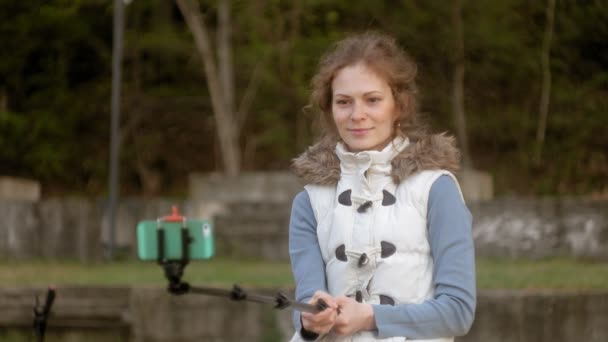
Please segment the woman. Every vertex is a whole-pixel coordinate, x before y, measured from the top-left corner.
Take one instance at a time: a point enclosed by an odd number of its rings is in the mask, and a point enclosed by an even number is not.
[[[329,307],[318,314],[294,313],[296,332],[292,341],[311,340],[333,341],[420,340],[448,341],[467,332],[473,321],[476,302],[474,252],[471,230],[472,218],[463,200],[457,181],[452,173],[457,169],[459,157],[453,138],[442,135],[429,135],[417,119],[416,66],[392,38],[376,33],[367,33],[349,37],[339,42],[321,60],[318,72],[312,82],[311,104],[319,109],[325,127],[322,139],[293,161],[294,172],[308,185],[295,197],[291,215],[289,245],[292,268],[296,282],[296,299],[313,303],[322,298]]]

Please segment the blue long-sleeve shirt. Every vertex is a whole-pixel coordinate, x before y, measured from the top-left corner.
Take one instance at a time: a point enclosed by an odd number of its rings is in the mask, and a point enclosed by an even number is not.
[[[472,236],[472,216],[461,198],[459,190],[451,177],[445,175],[438,178],[433,184],[429,193],[427,219],[431,253],[434,263],[433,277],[434,297],[419,304],[381,305],[373,305],[373,309],[379,338],[401,336],[413,339],[425,339],[465,335],[473,322],[476,303],[475,268],[474,246]],[[294,277],[296,281],[296,300],[308,302],[317,290],[327,291],[325,267],[316,233],[316,222],[307,191],[302,191],[294,198],[290,220],[289,249]],[[293,319],[297,332],[301,329],[300,313],[295,312]]]

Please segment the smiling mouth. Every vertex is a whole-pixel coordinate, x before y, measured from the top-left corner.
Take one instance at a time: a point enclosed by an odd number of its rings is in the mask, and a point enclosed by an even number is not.
[[[352,134],[356,136],[360,135],[364,135],[369,131],[373,129],[374,128],[359,128],[355,129],[348,129],[348,131]]]

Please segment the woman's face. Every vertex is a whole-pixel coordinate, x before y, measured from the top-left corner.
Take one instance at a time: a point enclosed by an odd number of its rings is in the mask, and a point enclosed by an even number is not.
[[[338,72],[332,82],[332,114],[340,137],[351,152],[358,152],[366,150],[382,150],[393,138],[394,123],[397,118],[395,101],[390,87],[387,82],[362,63],[344,67]]]

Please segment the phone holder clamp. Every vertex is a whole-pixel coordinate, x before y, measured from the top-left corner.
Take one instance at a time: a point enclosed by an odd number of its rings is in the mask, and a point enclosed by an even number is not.
[[[180,295],[190,292],[190,288],[189,284],[181,280],[184,273],[184,269],[190,260],[189,247],[190,244],[193,240],[187,228],[186,218],[180,215],[177,211],[176,207],[173,207],[173,215],[165,217],[157,220],[157,232],[158,254],[157,263],[163,267],[165,276],[169,280],[168,291],[173,294]],[[161,221],[177,222],[182,221],[181,238],[181,245],[182,255],[180,259],[173,260],[171,259],[166,259],[165,252],[165,231]]]

